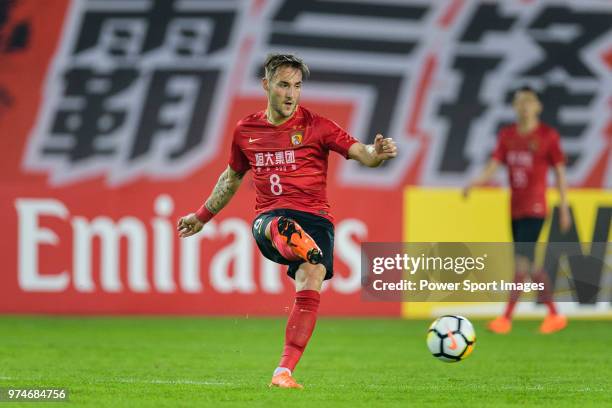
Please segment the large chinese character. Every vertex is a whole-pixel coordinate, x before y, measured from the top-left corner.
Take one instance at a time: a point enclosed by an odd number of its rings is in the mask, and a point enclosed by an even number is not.
[[[66,41],[52,66],[44,104],[26,150],[25,168],[49,170],[54,182],[67,182],[106,173],[111,183],[120,183],[141,175],[164,177],[181,176],[214,158],[214,146],[222,136],[222,118],[228,102],[228,78],[238,52],[238,36],[234,36],[240,5],[236,2],[181,1],[175,0],[147,0],[112,2],[82,0],[75,2],[69,26],[64,37]]]
[[[364,20],[373,26],[384,25],[385,21],[390,23],[400,21],[413,25],[425,16],[429,7],[422,5],[402,5],[382,4],[376,1],[364,2],[346,1],[339,7],[338,3],[317,0],[299,1],[284,1],[272,20],[269,41],[270,47],[293,47],[298,46],[303,49],[324,50],[332,51],[337,55],[343,55],[340,59],[329,58],[324,66],[317,66],[316,62],[312,63],[310,82],[351,85],[371,88],[375,98],[367,126],[363,133],[370,142],[378,132],[387,134],[392,126],[393,107],[397,102],[407,68],[389,57],[410,56],[417,42],[415,38],[400,31],[396,33],[381,31],[372,33],[365,38],[360,30]],[[353,69],[353,67],[361,65],[365,59],[375,59],[385,64],[388,69],[366,71]],[[321,24],[313,20],[312,30],[304,30],[299,18],[312,14],[321,17]],[[343,33],[332,33],[326,29],[336,20],[344,28]],[[355,19],[354,25],[349,29],[345,23],[351,19]],[[397,69],[389,69],[397,65]]]
[[[113,108],[112,99],[132,85],[137,76],[137,71],[129,69],[119,69],[107,74],[94,73],[91,69],[72,69],[66,73],[65,78],[66,85],[65,92],[65,98],[61,103],[54,118],[49,138],[43,149],[44,153],[54,155],[61,154],[66,156],[72,163],[100,155],[111,155],[116,151],[118,140],[113,139],[113,133],[124,124],[127,112],[123,109]]]
[[[277,2],[269,2],[270,10],[261,14],[271,16],[271,20],[262,23],[262,40],[258,45],[257,54],[264,55],[269,52],[296,51],[303,54],[312,71],[307,85],[311,89],[334,89],[346,91],[343,95],[356,105],[363,119],[349,132],[366,143],[371,142],[377,133],[389,134],[401,140],[404,127],[405,113],[396,106],[408,91],[408,77],[413,73],[410,58],[415,50],[421,35],[416,27],[423,23],[432,7],[425,3],[414,4],[381,2],[376,0],[364,1],[332,1],[312,0],[298,1],[285,0]],[[369,180],[377,176],[382,184],[393,184],[397,178],[389,175],[389,171],[399,173],[402,162],[389,163],[390,169],[369,170]],[[351,171],[342,172],[347,182],[362,183],[364,169],[354,162],[346,162],[341,165]],[[259,79],[263,73],[259,66],[253,71]]]

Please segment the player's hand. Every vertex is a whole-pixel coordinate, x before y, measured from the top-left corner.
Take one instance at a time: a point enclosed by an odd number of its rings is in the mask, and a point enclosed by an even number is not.
[[[562,204],[560,208],[560,217],[559,219],[561,232],[566,234],[569,230],[572,224],[571,215],[569,210],[569,206],[566,204]]]
[[[194,212],[180,218],[177,225],[177,229],[179,237],[183,238],[191,236],[199,232],[203,228],[204,224],[196,216]]]
[[[397,157],[397,148],[392,138],[384,138],[382,134],[377,134],[374,141],[374,145],[377,156],[380,160],[388,160]]]

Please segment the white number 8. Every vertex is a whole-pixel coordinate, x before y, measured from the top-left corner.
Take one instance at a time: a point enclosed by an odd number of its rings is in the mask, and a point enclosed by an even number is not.
[[[272,174],[269,179],[271,184],[271,192],[275,195],[281,195],[282,193],[282,186],[280,183],[280,177],[276,174]]]

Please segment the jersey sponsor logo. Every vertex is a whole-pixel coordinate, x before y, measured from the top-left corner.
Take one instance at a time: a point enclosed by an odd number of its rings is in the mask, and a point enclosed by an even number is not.
[[[530,151],[526,151],[517,150],[513,151],[508,151],[506,160],[509,166],[519,166],[529,168],[533,167],[533,153]]]
[[[261,139],[261,138],[252,139],[250,136],[248,142],[251,143],[255,142]]]
[[[285,151],[267,152],[258,152],[254,154],[255,160],[255,167],[267,167],[280,166],[288,164],[295,165],[296,163],[295,153],[294,150],[283,150]],[[295,166],[292,167],[295,169]]]

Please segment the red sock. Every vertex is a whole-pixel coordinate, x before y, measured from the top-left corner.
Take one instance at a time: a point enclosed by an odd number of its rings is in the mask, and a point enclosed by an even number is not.
[[[552,315],[556,315],[557,311],[552,299],[550,279],[549,278],[545,271],[541,270],[539,272],[535,273],[533,277],[533,281],[537,283],[544,283],[544,290],[540,293],[539,300],[547,306],[550,314]]]
[[[293,371],[300,359],[314,329],[316,321],[318,308],[320,301],[320,295],[317,291],[311,290],[303,290],[296,293],[295,303],[288,320],[286,328],[285,344],[279,367],[284,367]]]
[[[278,228],[278,223],[279,217],[275,217],[270,223],[270,233],[271,239],[275,247],[280,254],[286,259],[290,261],[296,261],[302,259],[295,254],[288,244],[285,237],[279,233]]]
[[[506,309],[504,313],[504,317],[511,319],[513,314],[514,309],[522,292],[523,291],[511,291],[508,303]],[[527,275],[525,272],[515,272],[514,283],[523,283]]]

